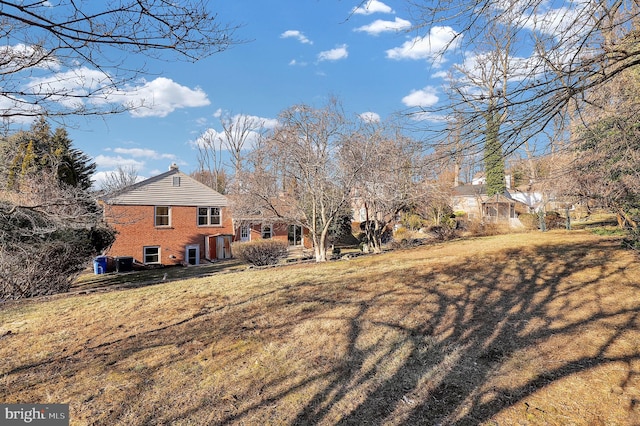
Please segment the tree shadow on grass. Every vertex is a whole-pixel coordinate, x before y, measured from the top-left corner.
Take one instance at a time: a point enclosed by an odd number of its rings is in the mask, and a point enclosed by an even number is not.
[[[630,339],[628,332],[640,337],[640,298],[617,305],[610,302],[617,289],[606,282],[608,274],[624,272],[624,268],[607,272],[603,266],[604,260],[594,247],[578,245],[562,248],[562,259],[557,259],[558,250],[530,249],[502,253],[480,265],[476,263],[408,271],[404,296],[404,318],[381,318],[373,312],[384,307],[385,298],[372,299],[366,311],[353,318],[352,352],[357,360],[366,360],[373,352],[362,353],[356,347],[358,329],[366,322],[373,322],[378,326],[395,329],[404,336],[409,353],[403,354],[403,363],[394,373],[366,390],[366,397],[340,419],[338,424],[479,424],[550,385],[574,374],[621,362],[628,367],[626,384],[637,383],[640,372],[631,365],[640,361],[639,346],[617,345],[622,338]],[[295,424],[323,424],[323,417],[347,392],[320,394],[298,414]],[[568,349],[558,348],[557,354],[537,352],[551,339],[564,342]],[[521,376],[516,370],[519,356],[524,364],[528,358],[542,358],[531,370],[524,366]],[[599,336],[579,344],[582,333],[593,327],[600,327]],[[344,389],[345,385],[353,382],[353,376],[342,377],[330,386]],[[572,275],[585,270],[590,270],[590,278],[573,283]],[[637,414],[637,395],[631,399],[628,420]],[[379,358],[376,363],[393,363],[393,352]],[[509,381],[497,381],[494,375],[514,375]],[[367,379],[376,374],[372,371],[357,376]]]
[[[351,302],[357,307],[348,319],[348,347],[342,365],[331,372],[337,376],[310,400],[290,424],[480,424],[489,421],[503,410],[522,402],[522,421],[534,419],[542,423],[553,418],[552,410],[530,406],[524,400],[549,386],[573,375],[616,364],[625,365],[627,378],[621,383],[622,392],[633,392],[639,381],[640,348],[628,342],[640,336],[640,298],[621,303],[612,303],[619,289],[606,279],[612,274],[623,275],[625,267],[609,272],[605,267],[607,246],[574,245],[561,248],[562,258],[558,259],[558,249],[528,249],[500,253],[480,265],[473,262],[455,266],[415,268],[405,272],[404,286],[387,295],[374,290],[366,294],[367,283],[351,283],[351,287],[358,289]],[[366,345],[363,329],[394,330],[396,340],[393,344]],[[630,397],[627,421],[638,415],[638,395]],[[386,316],[388,303],[395,304],[395,316]],[[325,304],[346,303],[342,293],[341,300],[321,300]],[[591,412],[595,419],[608,415],[594,408]],[[380,366],[397,364],[401,364],[387,372]],[[626,284],[637,292],[640,286],[632,281]],[[370,277],[367,281],[376,282],[384,277]],[[573,278],[587,270],[588,276]],[[243,418],[236,413],[229,421]],[[579,420],[586,413],[574,413]],[[590,337],[589,329],[599,329]]]
[[[640,286],[624,270],[632,264],[620,264],[614,271],[606,258],[612,244],[604,240],[597,244],[569,244],[559,247],[497,251],[478,260],[471,255],[458,265],[416,261],[402,272],[402,277],[391,277],[372,268],[371,276],[345,273],[334,281],[312,276],[296,286],[278,285],[259,293],[224,304],[205,300],[201,309],[180,320],[34,364],[26,364],[2,374],[6,376],[25,374],[25,391],[45,372],[63,370],[69,375],[83,372],[92,361],[101,373],[109,374],[116,363],[172,344],[174,353],[145,368],[110,411],[97,416],[94,424],[169,424],[181,421],[205,424],[422,424],[461,425],[490,424],[507,409],[518,407],[506,422],[559,423],[564,413],[553,407],[553,386],[560,386],[573,377],[613,366],[622,372],[617,391],[629,424],[640,408],[637,395],[631,393],[640,386]],[[186,395],[182,405],[166,412],[142,407],[140,399],[151,387],[160,388],[164,370],[214,364],[224,359],[231,368],[256,363],[254,381],[233,384],[233,371],[201,393],[198,386],[187,390],[200,392],[195,402]],[[285,347],[307,369],[263,372],[259,367],[255,346],[266,347],[274,343],[274,351]],[[299,353],[291,349],[302,325],[320,341],[329,326],[336,344],[314,345],[313,338],[300,343]],[[579,424],[580,417],[590,413],[598,420],[597,409],[572,414],[570,421]],[[100,392],[80,403],[102,407]],[[233,346],[235,342],[253,348],[247,353]],[[550,392],[548,399],[532,399],[542,392]],[[193,378],[210,379],[206,373],[193,374]],[[276,371],[277,361],[266,365]],[[193,352],[201,353],[194,363]]]

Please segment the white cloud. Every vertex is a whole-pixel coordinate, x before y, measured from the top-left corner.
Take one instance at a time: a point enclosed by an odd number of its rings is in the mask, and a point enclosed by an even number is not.
[[[295,30],[287,30],[280,35],[280,38],[294,38],[300,42],[304,44],[313,44],[313,42],[306,37],[301,31]]]
[[[402,102],[408,107],[427,107],[435,105],[439,100],[437,93],[437,89],[431,86],[428,86],[422,89],[411,91],[410,94],[402,98]]]
[[[355,8],[351,13],[357,14],[368,15],[376,13],[395,13],[391,7],[380,1],[376,0],[369,0],[362,6]]]
[[[29,79],[25,85],[27,91],[37,96],[45,96],[50,100],[71,108],[77,107],[84,100],[94,100],[90,96],[91,93],[99,92],[103,95],[109,96],[112,91],[108,88],[112,84],[110,77],[106,74],[100,71],[83,67],[78,68],[57,73],[43,77]],[[105,102],[104,97],[97,98],[96,102]]]
[[[331,50],[320,52],[318,55],[318,61],[335,61],[347,58],[348,56],[347,45],[343,43],[343,45]]]
[[[125,91],[119,92],[117,96],[124,105],[132,106],[134,108],[130,112],[133,117],[164,117],[177,109],[192,107],[199,107],[209,105],[210,102],[205,92],[199,88],[192,89],[181,85],[168,78],[159,77],[138,87],[127,88]]]
[[[11,119],[13,123],[20,124],[26,124],[33,123],[38,114],[43,114],[44,109],[38,105],[33,105],[26,101],[23,102],[20,98],[16,97],[12,98],[3,96],[0,99],[0,116],[5,116],[9,117],[13,114],[20,112],[25,114],[24,116],[14,115]]]
[[[509,82],[521,81],[526,79],[535,77],[538,72],[539,58],[534,56],[527,58],[513,56],[507,58],[507,69],[502,71],[504,58],[501,56],[496,57],[495,52],[481,52],[481,53],[466,54],[463,63],[454,67],[457,72],[454,76],[458,82],[465,83],[469,92],[477,90],[479,95],[486,86],[499,85],[505,76],[501,73],[505,71]],[[488,81],[491,79],[495,81]]]
[[[354,31],[361,32],[365,32],[371,35],[378,35],[385,32],[390,32],[399,31],[411,27],[410,21],[409,21],[396,17],[394,21],[378,20],[374,21],[373,23],[356,28]]]
[[[175,160],[176,156],[172,154],[163,154],[151,149],[133,148],[116,148],[112,151],[117,154],[128,155],[134,157],[143,157],[156,160],[159,159],[168,159]]]
[[[131,158],[125,158],[121,156],[108,156],[100,154],[93,159],[99,168],[116,168],[119,166],[127,167],[125,166],[132,166],[139,170],[143,168],[145,164],[143,161],[139,161]]]
[[[241,129],[248,125],[256,126],[249,130],[246,138],[245,149],[249,149],[254,146],[260,136],[261,130],[272,129],[279,124],[277,119],[260,117],[251,115],[237,114],[229,119],[236,129]],[[226,150],[227,146],[225,142],[226,138],[224,131],[219,131],[212,128],[208,128],[194,141],[190,141],[190,145],[195,148],[200,148],[212,146],[219,150]],[[221,113],[219,117],[222,117],[225,113]]]
[[[298,62],[297,60],[293,59],[287,64],[290,66],[298,66],[302,67],[307,66],[307,63],[305,62]]]
[[[144,81],[138,86],[127,86],[120,89],[113,89],[113,78],[103,72],[85,67],[77,68],[51,74],[44,77],[36,77],[25,80],[23,91],[32,95],[46,97],[48,101],[57,102],[64,107],[74,109],[82,107],[83,103],[89,103],[95,106],[110,104],[119,104],[130,110],[130,114],[135,117],[164,117],[177,109],[206,106],[210,104],[207,94],[199,88],[192,89],[181,85],[168,78],[160,77],[148,82]]]
[[[223,140],[225,136],[223,131],[218,132],[218,131],[212,128],[208,128],[194,141],[190,141],[189,144],[194,148],[205,148],[209,146],[213,146],[216,150],[224,149]]]
[[[377,123],[381,121],[381,119],[380,115],[374,112],[366,112],[359,114],[359,116],[364,122],[369,123]]]
[[[26,68],[36,68],[54,70],[60,69],[60,64],[51,53],[40,46],[20,44],[15,45],[10,45],[0,46],[0,56],[3,57],[2,72],[8,74],[18,72]]]
[[[447,49],[456,47],[459,43],[458,34],[450,27],[444,27],[438,26],[432,28],[429,34],[423,37],[419,36],[407,41],[401,46],[386,51],[388,58],[397,60],[406,59],[411,59],[415,60],[422,59],[428,59],[437,60],[444,54]]]
[[[93,174],[91,178],[93,185],[94,189],[99,189],[103,187],[107,179],[111,177],[113,173],[117,173],[117,169],[111,169],[113,170],[100,171]],[[136,178],[136,182],[144,181],[146,177],[138,175]],[[154,176],[153,172],[151,175]]]

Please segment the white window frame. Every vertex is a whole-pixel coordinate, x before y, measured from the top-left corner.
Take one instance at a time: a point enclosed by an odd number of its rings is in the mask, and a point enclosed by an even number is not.
[[[240,228],[240,240],[243,241],[250,241],[251,235],[251,227],[248,225],[241,225]]]
[[[189,251],[191,250],[195,250],[195,263],[192,265],[199,265],[200,263],[200,245],[196,244],[192,245],[186,245],[185,248],[185,259],[184,257],[185,262],[189,263],[190,265],[189,258]]]
[[[169,206],[155,206],[154,209],[154,226],[157,227],[170,227],[171,225],[171,207]],[[159,218],[158,209],[160,208],[166,208],[167,210],[167,224],[158,224],[158,216]],[[161,215],[161,217],[165,217],[165,215]]]
[[[197,208],[197,226],[222,226],[222,208],[220,207],[211,206],[205,207],[201,206]],[[206,209],[206,215],[200,213],[201,209]],[[213,209],[217,209],[218,214],[216,215],[212,214]],[[213,218],[217,217],[218,219],[217,223],[213,223]],[[202,218],[206,219],[206,223],[200,223]]]
[[[268,239],[273,238],[273,225],[267,224],[262,224],[261,233],[261,238],[264,239]],[[268,228],[268,235],[266,238],[265,235],[265,228]]]
[[[359,222],[365,222],[367,217],[366,207],[361,207],[359,210]]]
[[[143,263],[146,264],[160,264],[161,262],[161,247],[159,246],[144,246],[143,249]],[[147,261],[148,256],[157,256],[157,261]],[[149,250],[150,249],[156,249],[157,251],[157,255],[155,254],[148,254],[147,250]]]

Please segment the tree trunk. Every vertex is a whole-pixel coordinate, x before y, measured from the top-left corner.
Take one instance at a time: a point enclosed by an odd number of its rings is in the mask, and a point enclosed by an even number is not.
[[[319,238],[314,238],[315,242],[314,247],[315,258],[316,262],[324,262],[328,260],[326,255],[327,249],[327,242],[326,233],[323,229],[323,231]]]

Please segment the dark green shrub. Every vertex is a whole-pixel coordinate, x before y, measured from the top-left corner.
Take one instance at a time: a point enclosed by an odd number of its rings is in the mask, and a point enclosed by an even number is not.
[[[253,265],[258,266],[275,265],[282,259],[288,257],[288,245],[286,242],[272,239],[267,239],[265,240],[257,240],[249,242],[238,243],[234,244],[233,248],[234,256]]]

